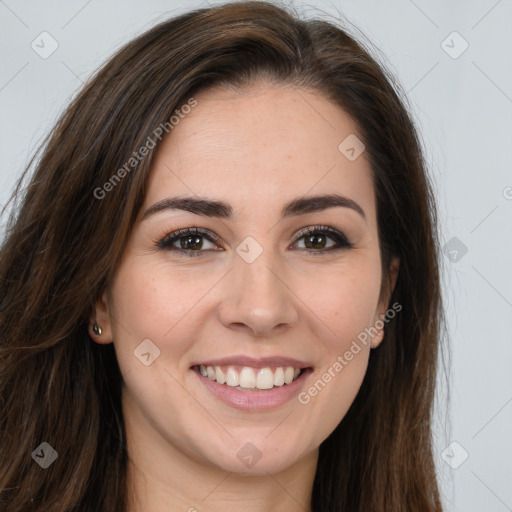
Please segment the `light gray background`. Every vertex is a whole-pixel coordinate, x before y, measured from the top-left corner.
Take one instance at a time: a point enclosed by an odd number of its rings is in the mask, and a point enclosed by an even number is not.
[[[490,512],[512,511],[512,183],[511,158],[512,130],[512,0],[446,1],[407,0],[319,1],[307,3],[296,0],[292,5],[309,15],[339,18],[339,13],[355,24],[383,52],[385,62],[399,79],[410,99],[413,115],[420,127],[439,205],[441,241],[452,244],[443,257],[443,281],[449,336],[453,348],[449,368],[451,400],[447,405],[442,375],[436,419],[436,459],[447,511]],[[1,141],[0,204],[4,205],[23,166],[84,80],[122,44],[164,19],[191,8],[208,6],[206,1],[41,1],[0,0],[0,30],[2,63],[0,74]],[[30,45],[45,30],[59,43],[56,51],[44,60]],[[464,39],[469,45],[465,52],[453,59],[464,47]]]

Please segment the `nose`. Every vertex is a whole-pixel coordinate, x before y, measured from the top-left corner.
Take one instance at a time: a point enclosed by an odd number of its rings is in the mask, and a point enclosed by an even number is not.
[[[264,250],[255,261],[249,263],[237,255],[234,259],[234,266],[225,284],[225,290],[219,306],[219,317],[224,326],[232,330],[249,331],[252,335],[260,337],[268,337],[287,328],[295,326],[298,322],[298,298],[293,292],[293,286],[290,282],[290,274],[285,274],[282,267],[276,264],[269,250]]]

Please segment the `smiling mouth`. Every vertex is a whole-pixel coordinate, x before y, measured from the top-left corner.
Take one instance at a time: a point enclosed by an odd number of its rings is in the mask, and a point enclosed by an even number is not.
[[[291,383],[300,377],[307,368],[297,368],[290,366],[264,367],[256,368],[245,366],[208,366],[200,364],[194,367],[202,376],[223,385],[242,391],[265,391],[285,386]]]

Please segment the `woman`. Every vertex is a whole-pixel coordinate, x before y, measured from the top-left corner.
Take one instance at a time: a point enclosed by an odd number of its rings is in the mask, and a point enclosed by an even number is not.
[[[241,2],[190,12],[160,24],[126,45],[89,81],[58,122],[11,220],[0,254],[1,392],[0,502],[6,511],[117,511],[204,510],[291,511],[442,511],[432,455],[431,415],[442,312],[438,273],[435,207],[416,131],[392,80],[363,47],[338,27],[323,21],[304,21],[267,2]]]

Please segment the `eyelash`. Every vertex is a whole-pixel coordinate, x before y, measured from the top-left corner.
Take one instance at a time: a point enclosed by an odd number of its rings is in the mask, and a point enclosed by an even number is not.
[[[329,238],[333,239],[339,246],[326,249],[317,250],[311,249],[300,249],[316,256],[320,255],[324,255],[329,252],[345,249],[346,250],[354,248],[353,243],[348,240],[344,234],[328,226],[320,225],[301,229],[294,238],[293,244],[295,244],[300,240],[306,236],[322,234],[329,234]],[[199,250],[195,251],[173,247],[172,244],[181,238],[186,236],[199,235],[205,237],[211,242],[219,242],[220,238],[209,230],[201,228],[186,228],[178,230],[167,235],[156,244],[159,249],[176,251],[191,256],[200,256],[206,251],[210,252],[213,250]]]

